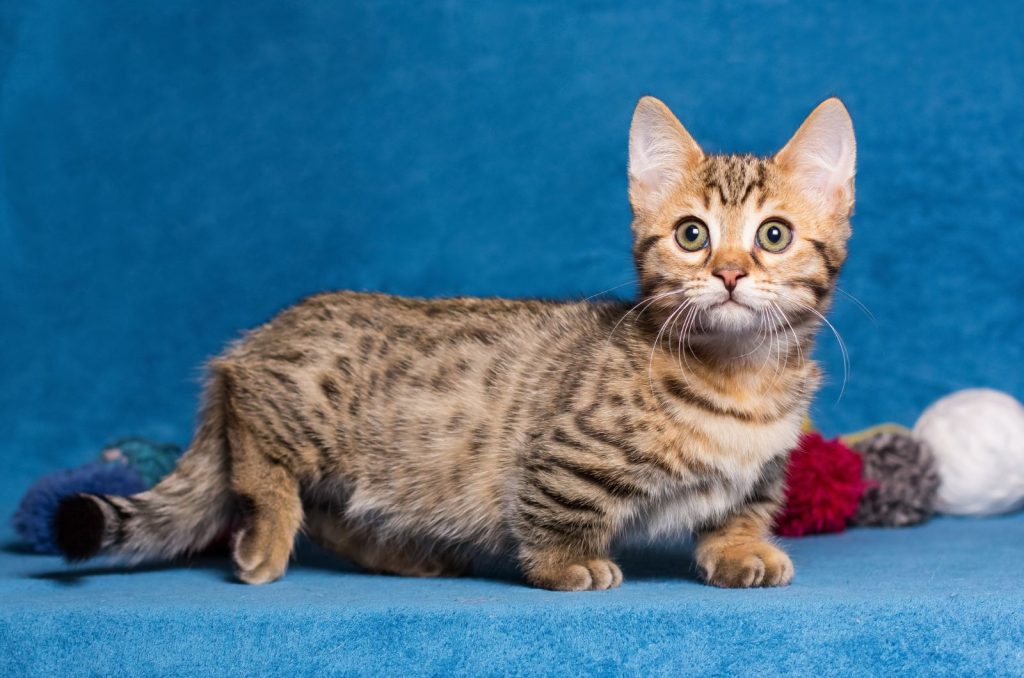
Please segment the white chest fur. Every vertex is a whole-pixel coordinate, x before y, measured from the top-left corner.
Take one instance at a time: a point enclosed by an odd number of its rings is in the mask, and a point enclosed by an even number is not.
[[[760,477],[760,468],[751,467],[749,471],[732,476],[728,481],[709,481],[703,484],[682,486],[669,491],[661,498],[653,500],[641,507],[630,531],[638,533],[649,540],[670,536],[690,533],[702,525],[722,519],[747,498]]]

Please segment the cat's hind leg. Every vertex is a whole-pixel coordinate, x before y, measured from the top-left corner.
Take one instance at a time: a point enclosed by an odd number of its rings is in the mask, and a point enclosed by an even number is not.
[[[299,494],[299,484],[285,454],[255,433],[255,428],[234,411],[226,427],[231,451],[231,487],[239,502],[242,524],[233,541],[233,558],[239,580],[251,584],[264,584],[280,578],[285,572],[302,519],[302,506]]]

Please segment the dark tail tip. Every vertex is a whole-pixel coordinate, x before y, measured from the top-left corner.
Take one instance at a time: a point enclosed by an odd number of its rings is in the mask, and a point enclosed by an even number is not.
[[[95,500],[87,495],[80,494],[63,499],[58,506],[53,519],[53,532],[57,546],[70,562],[86,560],[98,554],[102,546],[106,520],[103,511]]]

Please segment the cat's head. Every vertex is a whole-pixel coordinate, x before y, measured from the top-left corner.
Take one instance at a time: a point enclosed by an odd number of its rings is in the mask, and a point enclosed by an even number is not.
[[[834,97],[823,102],[808,117],[785,146],[772,157],[705,154],[663,102],[647,96],[639,101],[631,124],[629,150],[629,195],[633,212],[634,253],[642,295],[649,303],[646,311],[661,327],[670,322],[677,331],[687,320],[695,332],[743,336],[766,331],[765,326],[787,327],[785,323],[813,317],[811,309],[823,314],[845,256],[854,199],[855,141],[852,123],[844,105]]]

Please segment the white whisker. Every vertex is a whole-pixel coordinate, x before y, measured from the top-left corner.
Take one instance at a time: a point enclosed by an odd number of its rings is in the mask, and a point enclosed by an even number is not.
[[[653,380],[653,365],[654,357],[662,337],[669,323],[680,313],[689,306],[690,302],[686,301],[675,309],[662,324],[657,334],[654,342],[652,348],[649,361],[649,368],[648,377],[652,395],[655,395]]]
[[[683,334],[683,328],[681,328],[676,343],[676,361],[681,373],[683,372],[683,366],[682,362],[683,356],[682,340]],[[694,311],[691,300],[687,300],[685,304],[690,307],[683,321],[683,325],[685,328],[685,321]],[[672,333],[674,333],[676,325],[679,321],[681,316],[676,316],[669,329],[670,341]],[[671,342],[670,344],[670,358],[671,356]]]
[[[851,300],[873,323],[877,322],[874,315],[866,305],[853,295],[837,286],[834,286],[835,291],[839,292]]]
[[[849,354],[845,343],[837,329],[828,319],[817,310],[780,292],[776,291],[778,295],[784,298],[789,302],[812,313],[828,326],[836,339],[842,354],[844,376],[839,395],[836,401],[836,405],[841,400],[845,392],[845,388],[849,380],[851,370]]]
[[[634,279],[620,284],[597,293],[587,297],[582,300],[584,301],[589,301],[615,290],[625,286],[637,283],[637,279]]]
[[[691,351],[690,347],[690,333],[700,313],[700,309],[694,306],[684,321],[682,330],[680,334],[680,349],[686,369],[686,371],[690,371],[688,358]],[[694,357],[699,363],[703,364],[695,354]]]
[[[773,387],[781,372],[788,363],[788,348],[786,354],[786,362],[782,363],[783,337],[779,327],[776,321],[776,317],[772,308],[769,305],[766,309],[769,317],[772,319],[772,328],[775,334],[776,338],[775,370],[771,381],[769,384],[769,388]]]
[[[798,364],[802,364],[804,362],[804,358],[800,341],[794,327],[779,305],[773,301],[768,302],[775,308],[778,316],[789,328],[792,335],[797,352]]]
[[[659,299],[676,294],[684,293],[686,288],[680,288],[675,290],[657,295],[653,297],[648,297],[641,301],[626,312],[615,325],[607,338],[610,340],[621,323],[635,310],[641,306],[646,306],[637,315],[638,318],[649,306]]]

